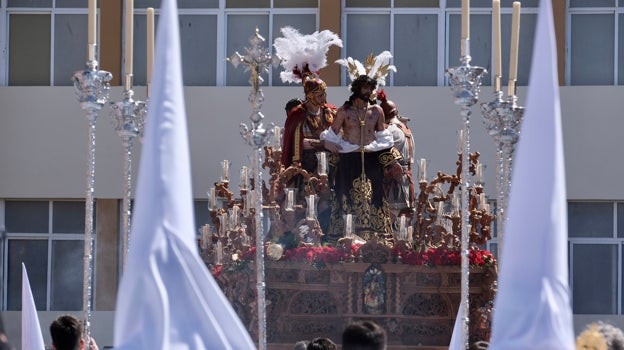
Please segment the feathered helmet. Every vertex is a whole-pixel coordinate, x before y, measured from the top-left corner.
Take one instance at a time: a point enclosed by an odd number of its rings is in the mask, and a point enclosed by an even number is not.
[[[381,101],[380,105],[384,113],[386,119],[388,119],[398,115],[398,109],[396,104],[392,101],[387,99],[387,95],[383,89],[381,89],[377,94],[377,99]]]
[[[302,83],[306,96],[326,89],[326,84],[318,75],[319,70],[323,68],[327,65],[327,61],[326,56],[330,46],[335,45],[342,48],[342,40],[333,32],[326,30],[308,35],[302,35],[295,29],[291,27],[283,27],[281,30],[283,37],[276,38],[273,45],[274,46],[276,55],[280,58],[284,71],[280,73],[280,77],[283,82],[296,83]]]
[[[363,75],[367,76],[377,82],[377,87],[382,88],[386,83],[386,77],[390,71],[397,71],[395,66],[390,64],[390,59],[394,56],[388,51],[384,51],[374,57],[372,53],[367,56],[364,63],[350,57],[344,59],[340,59],[335,62],[347,68],[347,72],[352,83]],[[351,83],[349,87],[351,88]]]

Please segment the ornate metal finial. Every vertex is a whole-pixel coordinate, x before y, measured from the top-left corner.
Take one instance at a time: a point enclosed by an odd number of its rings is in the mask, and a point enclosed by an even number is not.
[[[251,121],[256,125],[260,123],[264,117],[260,111],[264,97],[262,89],[260,87],[264,80],[260,75],[269,72],[269,65],[278,66],[279,60],[277,56],[273,56],[266,47],[261,46],[266,40],[259,34],[259,30],[257,27],[255,33],[249,40],[251,47],[244,48],[245,55],[236,52],[226,59],[236,68],[242,64],[246,71],[251,71],[249,82],[252,86],[252,90],[249,96],[249,100],[252,105],[252,113],[250,117]]]

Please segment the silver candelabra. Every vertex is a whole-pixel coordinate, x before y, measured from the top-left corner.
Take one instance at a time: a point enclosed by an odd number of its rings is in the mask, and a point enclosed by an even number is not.
[[[462,315],[462,343],[465,349],[468,349],[469,334],[469,256],[470,232],[469,191],[469,180],[468,182],[470,161],[469,157],[470,153],[470,130],[469,125],[471,113],[471,108],[478,100],[478,96],[483,75],[487,73],[484,67],[470,66],[469,39],[462,39],[463,45],[466,49],[466,54],[459,58],[462,64],[458,67],[448,68],[446,72],[453,94],[455,104],[459,105],[461,109],[460,113],[462,117],[463,121],[462,163],[461,180],[461,197],[462,201],[461,230],[461,298],[460,315]]]
[[[500,85],[500,75],[495,78],[495,99],[491,102],[481,104],[481,109],[484,119],[484,124],[489,135],[493,137],[497,148],[497,229],[498,247],[502,247],[506,217],[508,200],[508,196],[511,188],[511,175],[513,163],[513,155],[515,151],[515,146],[519,139],[520,126],[524,113],[524,108],[517,105],[517,98],[515,94],[515,82],[510,82],[510,87],[507,99],[503,100]],[[502,249],[498,248],[498,259],[501,260],[501,253]]]
[[[132,173],[132,155],[135,138],[142,134],[146,109],[146,103],[142,101],[136,101],[133,99],[134,93],[132,89],[133,83],[131,74],[126,74],[124,85],[123,100],[120,102],[110,102],[111,110],[111,119],[114,129],[120,137],[124,148],[123,169],[123,190],[122,213],[122,267],[125,269],[127,255],[130,243],[131,215]]]
[[[112,73],[98,69],[98,63],[96,59],[89,59],[86,63],[86,69],[75,72],[72,78],[80,106],[85,112],[88,122],[88,162],[85,204],[85,237],[83,281],[83,305],[85,329],[85,338],[90,339],[90,325],[92,313],[93,271],[94,266],[93,261],[94,250],[93,231],[94,184],[95,168],[95,129],[98,113],[108,99],[109,83],[112,78]],[[89,57],[96,57],[96,44],[88,44]]]
[[[255,213],[254,227],[256,243],[256,271],[258,326],[258,346],[259,350],[265,350],[267,346],[266,335],[266,308],[265,285],[264,244],[264,237],[261,183],[262,185],[261,161],[263,148],[273,135],[273,124],[266,130],[262,123],[264,117],[260,110],[265,97],[260,86],[263,81],[261,74],[267,72],[270,64],[276,66],[279,62],[278,58],[271,55],[267,48],[261,46],[265,40],[256,28],[255,34],[249,40],[251,47],[245,48],[245,55],[236,52],[227,59],[236,68],[241,64],[245,67],[245,71],[250,71],[250,82],[252,89],[248,99],[252,106],[252,112],[250,116],[251,125],[241,123],[241,135],[247,144],[251,146],[253,151],[252,162],[254,184],[251,197]]]

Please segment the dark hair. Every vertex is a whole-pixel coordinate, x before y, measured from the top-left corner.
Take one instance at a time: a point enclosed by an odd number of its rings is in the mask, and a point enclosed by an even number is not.
[[[337,347],[335,343],[328,338],[322,337],[317,337],[310,341],[307,346],[307,350],[337,350]]]
[[[56,350],[74,350],[78,349],[84,330],[82,322],[72,315],[62,315],[52,322],[50,326],[50,332],[53,344]]]
[[[377,85],[377,81],[367,75],[359,75],[351,84],[351,92],[355,93],[359,93],[364,85],[367,85],[371,86],[373,90],[375,89]]]
[[[377,85],[377,81],[367,75],[359,75],[356,79],[352,81],[350,89],[352,93],[348,101],[345,101],[344,106],[349,107],[353,105],[353,99],[360,97],[362,87],[366,85],[370,86],[374,92]],[[375,101],[368,101],[372,104],[375,104]]]
[[[299,105],[304,102],[300,99],[298,98],[294,98],[292,99],[291,99],[286,103],[285,108],[286,114],[288,115],[293,108]]]
[[[386,347],[386,332],[381,326],[371,321],[359,321],[349,324],[344,330],[342,336],[342,350],[360,349],[373,350],[384,350]]]

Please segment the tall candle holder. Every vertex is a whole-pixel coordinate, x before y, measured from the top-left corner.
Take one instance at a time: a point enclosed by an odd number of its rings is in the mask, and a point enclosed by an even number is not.
[[[144,122],[139,120],[145,118],[146,103],[142,101],[135,101],[133,98],[134,94],[131,74],[127,74],[124,86],[123,100],[119,102],[110,102],[111,110],[111,119],[114,129],[121,139],[124,148],[123,167],[123,180],[122,221],[122,267],[125,269],[127,255],[130,243],[131,215],[132,172],[132,155],[135,137],[142,133]]]
[[[252,47],[246,47],[244,56],[236,52],[227,59],[236,68],[241,64],[251,72],[249,82],[253,88],[248,99],[252,106],[252,112],[250,116],[251,126],[241,123],[241,135],[248,145],[252,146],[253,154],[252,163],[254,184],[253,193],[253,208],[255,208],[256,267],[257,299],[258,327],[258,349],[263,350],[267,348],[266,333],[266,309],[264,253],[264,237],[262,203],[261,178],[262,150],[274,133],[274,127],[271,123],[267,131],[262,123],[264,117],[260,110],[265,97],[260,86],[263,81],[261,74],[267,72],[270,64],[275,66],[279,63],[279,59],[271,55],[268,49],[262,46],[265,40],[256,28],[255,34],[248,40]]]
[[[468,173],[470,161],[470,126],[471,107],[477,102],[482,78],[487,72],[483,67],[473,66],[470,65],[471,58],[469,47],[469,39],[462,39],[462,47],[465,47],[464,54],[460,59],[461,65],[457,67],[448,68],[446,72],[454,97],[455,104],[459,105],[461,109],[460,113],[463,120],[463,134],[464,142],[462,149],[461,192],[462,206],[461,233],[461,303],[462,327],[462,343],[466,349],[468,348],[469,330],[469,257],[470,233],[469,222],[470,218],[469,205],[469,188]]]
[[[515,146],[519,139],[520,127],[524,112],[524,108],[517,105],[517,98],[515,94],[508,96],[506,100],[503,100],[499,82],[500,77],[496,77],[497,81],[495,85],[496,89],[494,93],[495,97],[493,101],[481,104],[481,111],[483,115],[485,128],[493,138],[497,148],[497,181],[496,185],[497,195],[497,229],[498,247],[502,245],[508,200],[508,196],[511,188],[511,177],[513,162],[513,157],[515,150]],[[498,249],[498,257],[500,260],[501,254],[501,249]]]
[[[95,160],[95,130],[98,113],[109,98],[108,94],[110,87],[109,83],[112,78],[112,73],[98,69],[98,63],[95,59],[96,44],[88,44],[89,57],[94,59],[87,60],[85,70],[75,72],[72,79],[80,106],[85,112],[88,122],[88,148],[87,175],[85,201],[85,222],[83,282],[83,302],[85,337],[89,339],[92,312],[93,268],[94,243],[93,238],[93,223]]]

